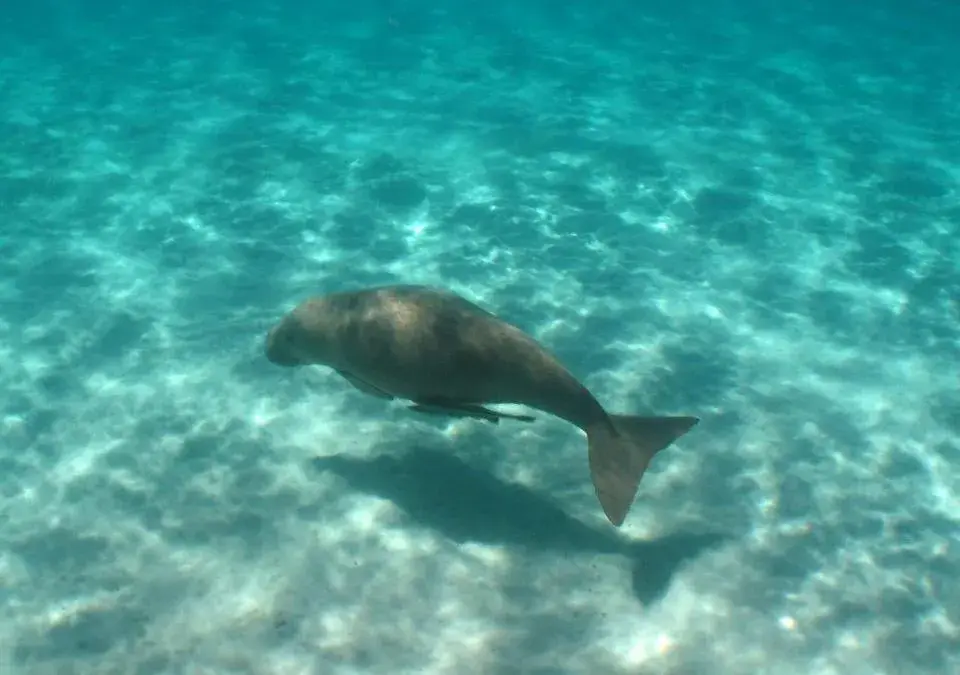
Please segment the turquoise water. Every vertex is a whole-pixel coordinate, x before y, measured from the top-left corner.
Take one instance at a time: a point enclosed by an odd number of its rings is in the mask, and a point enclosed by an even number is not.
[[[960,233],[960,5],[944,2],[807,3],[572,2],[353,3],[24,3],[0,18],[0,668],[4,673],[511,674],[829,674],[960,673]],[[330,372],[277,370],[262,358],[262,335],[284,312],[309,294],[400,281],[449,287],[520,325],[557,353],[611,411],[700,415],[702,423],[654,461],[626,524],[618,531],[605,521],[590,487],[583,434],[542,414],[533,426],[425,418],[360,394]]]

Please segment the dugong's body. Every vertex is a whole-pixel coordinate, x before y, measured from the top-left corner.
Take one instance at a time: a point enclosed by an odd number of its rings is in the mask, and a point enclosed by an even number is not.
[[[451,292],[420,286],[390,286],[336,293],[308,299],[282,318],[266,335],[266,357],[281,366],[319,364],[332,367],[358,389],[375,396],[410,400],[414,410],[486,419],[495,422],[504,417],[532,422],[532,417],[505,414],[482,407],[487,403],[518,403],[569,421],[586,432],[591,475],[599,500],[608,519],[619,527],[634,500],[641,477],[653,455],[690,429],[698,420],[694,417],[642,417],[608,414],[593,396],[554,356],[521,330]]]

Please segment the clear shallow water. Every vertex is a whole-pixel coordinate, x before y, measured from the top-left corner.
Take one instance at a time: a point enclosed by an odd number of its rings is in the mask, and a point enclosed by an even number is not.
[[[960,15],[949,3],[873,3],[874,9],[814,2],[772,11],[760,3],[723,3],[707,15],[676,3],[512,4],[464,7],[350,3],[349,7],[208,3],[205,11],[153,3],[76,7],[42,2],[6,14],[0,29],[0,596],[0,665],[13,673],[948,673],[960,669],[960,517],[958,360],[960,315],[960,89],[954,38]],[[590,490],[583,436],[555,420],[497,427],[421,418],[362,396],[327,372],[279,372],[260,356],[262,334],[278,316],[305,295],[351,286],[399,281],[444,284],[522,325],[558,353],[611,410],[700,414],[702,424],[654,463],[623,531],[608,527]]]

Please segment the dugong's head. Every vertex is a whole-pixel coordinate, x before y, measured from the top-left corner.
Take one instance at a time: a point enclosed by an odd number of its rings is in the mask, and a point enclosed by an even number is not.
[[[301,340],[300,336],[301,330],[299,323],[292,314],[286,316],[268,331],[265,342],[265,355],[268,360],[275,365],[291,367],[308,363],[304,359],[298,344]]]
[[[327,363],[335,346],[335,316],[328,304],[321,298],[306,301],[284,316],[267,334],[265,342],[265,354],[268,360],[274,364],[282,366],[292,366]]]

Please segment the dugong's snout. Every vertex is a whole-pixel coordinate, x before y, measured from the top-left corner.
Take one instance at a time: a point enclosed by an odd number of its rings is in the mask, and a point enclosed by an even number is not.
[[[302,363],[295,353],[292,347],[289,331],[285,330],[283,324],[279,324],[268,331],[265,341],[264,352],[267,359],[275,365],[292,367]]]

